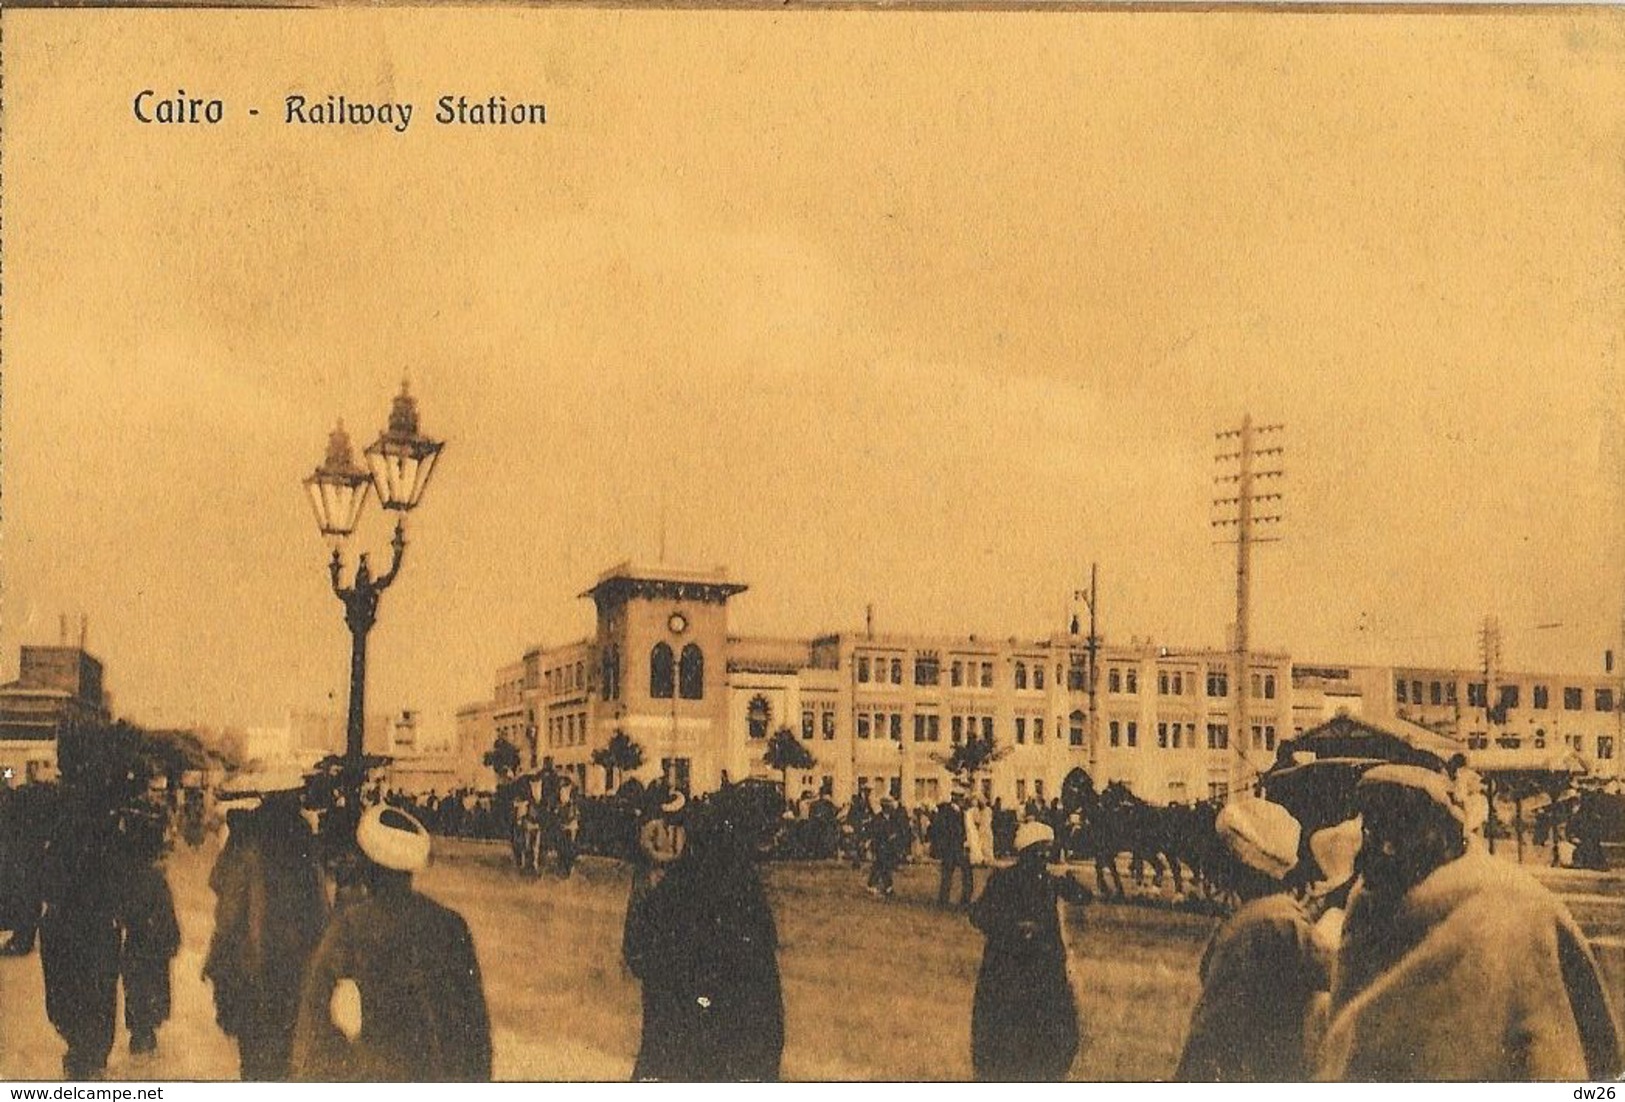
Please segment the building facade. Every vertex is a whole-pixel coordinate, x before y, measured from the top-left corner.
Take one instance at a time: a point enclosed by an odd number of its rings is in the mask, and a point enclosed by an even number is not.
[[[959,742],[991,739],[1000,755],[976,782],[984,796],[1010,802],[1055,798],[1068,777],[1081,770],[1098,785],[1117,779],[1153,802],[1198,800],[1227,792],[1235,756],[1242,756],[1244,776],[1259,773],[1275,760],[1278,743],[1293,732],[1292,667],[1286,654],[1255,653],[1249,672],[1248,732],[1234,736],[1233,655],[1213,649],[1173,649],[1144,641],[1090,646],[1087,637],[1067,632],[1036,640],[841,632],[807,639],[738,636],[729,632],[728,602],[747,589],[721,570],[699,571],[627,564],[606,571],[583,596],[594,600],[597,627],[590,637],[560,646],[533,649],[497,673],[491,699],[458,710],[458,734],[463,760],[476,759],[500,737],[519,749],[524,769],[550,763],[575,775],[588,792],[603,792],[610,778],[591,758],[619,730],[643,750],[643,764],[629,774],[646,783],[660,778],[685,791],[713,790],[726,780],[780,779],[762,759],[769,737],[783,727],[799,736],[817,764],[790,776],[791,790],[827,790],[839,801],[864,788],[912,803],[945,799],[953,782],[945,763]]]
[[[0,687],[0,768],[11,768],[14,779],[35,780],[54,774],[58,767],[58,747],[62,735],[78,727],[104,725],[110,722],[110,702],[104,686],[103,664],[82,646],[22,646],[20,653],[18,678]]]

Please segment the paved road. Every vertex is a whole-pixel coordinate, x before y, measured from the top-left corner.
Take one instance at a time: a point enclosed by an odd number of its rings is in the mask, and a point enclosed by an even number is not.
[[[118,1034],[108,1068],[108,1078],[133,1080],[234,1079],[237,1075],[236,1047],[215,1025],[211,988],[201,980],[201,970],[213,924],[212,895],[206,884],[215,849],[189,851],[183,847],[168,863],[182,934],[182,945],[173,967],[173,1017],[160,1033],[160,1053],[132,1059],[120,1009]],[[46,1019],[38,950],[27,958],[0,957],[0,1053],[0,1079],[42,1080],[59,1078],[64,1046]]]

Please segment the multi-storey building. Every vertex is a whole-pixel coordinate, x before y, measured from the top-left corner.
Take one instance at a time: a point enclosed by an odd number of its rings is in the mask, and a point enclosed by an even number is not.
[[[587,593],[598,611],[593,635],[560,647],[534,648],[498,672],[491,701],[464,706],[457,715],[463,759],[475,761],[500,737],[516,746],[527,769],[548,761],[575,774],[590,792],[602,792],[608,777],[591,763],[593,752],[622,730],[644,750],[644,763],[630,775],[698,792],[749,777],[778,778],[762,759],[769,737],[786,726],[802,740],[817,764],[790,776],[792,789],[827,789],[841,801],[863,786],[913,803],[943,799],[952,781],[943,762],[966,738],[992,739],[1001,755],[977,782],[985,795],[1010,802],[1053,798],[1073,772],[1084,771],[1098,786],[1117,779],[1153,802],[1196,800],[1226,793],[1233,773],[1249,779],[1271,766],[1283,741],[1341,713],[1406,721],[1451,738],[1480,770],[1553,769],[1619,776],[1619,677],[1513,674],[1382,666],[1294,665],[1285,653],[1254,652],[1248,672],[1247,731],[1238,739],[1234,655],[1226,650],[1102,642],[1068,631],[1037,639],[842,632],[809,638],[738,637],[727,630],[729,601],[747,589],[719,571],[621,565],[603,574]]]
[[[14,778],[34,779],[52,772],[57,768],[59,740],[77,727],[89,727],[110,722],[110,705],[103,681],[103,664],[81,646],[22,646],[17,679],[0,687],[0,767],[12,769]]]
[[[1531,769],[1544,767],[1582,769],[1606,776],[1619,776],[1621,682],[1620,677],[1489,672],[1403,667],[1393,669],[1391,678],[1393,709],[1397,716],[1458,737],[1475,766],[1487,770]]]
[[[792,787],[827,789],[839,800],[864,787],[915,802],[945,798],[951,781],[944,762],[962,740],[991,739],[1001,754],[978,782],[986,795],[1010,801],[1054,798],[1069,775],[1084,771],[1098,784],[1117,779],[1156,802],[1203,798],[1226,791],[1237,754],[1249,775],[1268,767],[1293,725],[1291,664],[1284,654],[1256,653],[1249,674],[1249,731],[1238,741],[1231,730],[1235,709],[1232,655],[1215,649],[1173,649],[1146,642],[1089,646],[1088,638],[1068,632],[1033,640],[840,632],[808,639],[735,636],[728,632],[728,602],[746,589],[724,572],[621,565],[605,573],[588,592],[598,612],[594,635],[559,647],[535,648],[499,672],[491,701],[460,708],[457,721],[465,760],[502,737],[518,748],[528,768],[548,761],[575,774],[591,793],[602,790],[607,777],[591,764],[593,752],[622,730],[644,750],[644,764],[631,775],[701,792],[731,779],[775,776],[762,758],[769,737],[786,726],[803,740],[817,764],[791,777]]]

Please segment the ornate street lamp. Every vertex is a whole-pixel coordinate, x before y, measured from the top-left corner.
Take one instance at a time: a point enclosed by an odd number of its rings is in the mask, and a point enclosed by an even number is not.
[[[404,515],[419,504],[444,444],[421,435],[416,404],[405,381],[394,399],[386,430],[364,450],[371,472],[357,464],[350,439],[341,421],[330,435],[325,460],[303,483],[322,534],[333,545],[329,568],[332,590],[345,606],[345,618],[352,636],[351,674],[345,753],[341,784],[346,799],[345,820],[352,825],[358,818],[365,773],[364,748],[364,713],[367,635],[375,621],[380,594],[396,579],[405,548]],[[375,492],[382,507],[397,512],[390,569],[379,577],[372,576],[366,552],[360,553],[351,585],[341,586],[343,546],[353,533],[369,494]]]

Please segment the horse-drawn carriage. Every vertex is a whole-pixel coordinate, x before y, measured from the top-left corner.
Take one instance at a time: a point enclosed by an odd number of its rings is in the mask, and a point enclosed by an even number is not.
[[[499,788],[498,801],[507,811],[510,844],[516,868],[525,875],[541,876],[545,858],[550,852],[556,855],[560,874],[568,878],[573,868],[581,824],[581,805],[576,796],[574,781],[566,775],[549,768],[515,777]]]
[[[1154,805],[1136,795],[1122,782],[1113,780],[1097,791],[1088,773],[1076,768],[1063,781],[1061,799],[1064,824],[1057,834],[1063,853],[1093,861],[1100,894],[1108,894],[1108,879],[1119,898],[1126,894],[1118,861],[1121,854],[1128,854],[1130,876],[1137,885],[1142,884],[1149,870],[1153,886],[1161,887],[1165,876],[1171,877],[1176,894],[1185,894],[1187,869],[1191,885],[1210,897],[1215,889],[1210,875],[1218,839],[1213,827],[1219,804],[1212,800],[1189,804]]]

